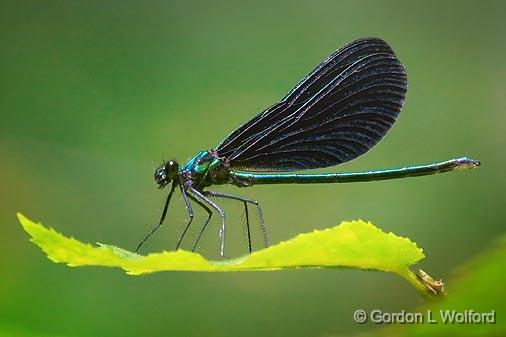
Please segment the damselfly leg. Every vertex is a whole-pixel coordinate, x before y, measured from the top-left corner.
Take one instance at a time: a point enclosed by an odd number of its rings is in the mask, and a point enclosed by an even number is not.
[[[182,185],[180,185],[180,188],[185,206],[187,210],[189,218],[188,221],[185,226],[181,235],[180,236],[175,249],[176,250],[179,248],[182,242],[185,235],[193,220],[194,215],[193,214],[193,210],[190,202],[189,202],[187,194]]]
[[[211,219],[213,213],[212,212],[206,205],[192,195],[188,193],[188,197],[193,201],[199,205],[201,207],[207,212],[208,216],[204,223],[200,229],[197,237],[193,245],[192,250],[193,252],[197,250],[198,248],[198,244],[207,226]]]
[[[225,237],[226,223],[225,214],[223,210],[216,204],[202,193],[196,189],[189,185],[188,189],[191,193],[209,206],[218,212],[221,218],[220,237],[220,256],[224,256]]]
[[[137,253],[141,247],[157,229],[161,226],[165,219],[168,209],[169,204],[177,183],[174,181],[171,186],[171,189],[167,197],[161,217],[159,221],[147,234],[144,239],[140,242],[135,250],[135,253]]]
[[[251,199],[234,195],[231,195],[223,193],[211,191],[204,191],[204,195],[211,197],[216,197],[225,198],[229,199],[236,200],[243,202],[245,208],[246,220],[248,239],[248,244],[249,252],[252,252],[251,238],[248,209],[247,205],[248,203],[253,205],[256,207],[259,219],[261,232],[263,237],[265,247],[268,247],[268,238],[263,217],[263,213],[260,205],[258,201]]]

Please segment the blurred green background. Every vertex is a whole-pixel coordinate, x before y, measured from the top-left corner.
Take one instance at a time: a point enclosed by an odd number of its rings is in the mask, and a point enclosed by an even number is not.
[[[159,1],[1,1],[0,6],[0,220],[2,243],[0,257],[0,326],[19,335],[92,336],[320,336],[350,334],[372,328],[352,322],[354,309],[413,310],[423,301],[409,285],[393,275],[373,272],[324,270],[226,274],[163,273],[141,277],[128,277],[118,270],[91,267],[74,269],[52,263],[28,240],[15,218],[17,211],[87,242],[105,242],[132,249],[158,219],[166,192],[156,190],[151,173],[163,158],[183,162],[200,150],[213,147],[231,131],[280,98],[305,74],[338,47],[359,37],[378,36],[388,41],[408,70],[409,88],[406,106],[388,136],[368,154],[338,168],[342,171],[377,169],[428,162],[466,155],[482,160],[483,166],[474,171],[395,181],[319,186],[270,186],[241,189],[225,187],[216,188],[261,200],[272,244],[312,229],[329,227],[347,219],[369,219],[384,230],[411,238],[424,248],[426,257],[421,266],[433,276],[446,278],[451,269],[478,253],[503,231],[506,217],[504,168],[506,88],[505,2],[439,1],[418,2],[336,1],[179,2]],[[145,252],[172,248],[186,216],[180,197],[172,206],[166,224],[144,248]],[[230,214],[229,255],[245,254],[240,206],[225,201],[224,207]],[[207,256],[216,256],[218,224],[213,222],[200,251]],[[195,225],[203,221],[203,214],[198,212]],[[257,230],[254,246],[261,244]]]

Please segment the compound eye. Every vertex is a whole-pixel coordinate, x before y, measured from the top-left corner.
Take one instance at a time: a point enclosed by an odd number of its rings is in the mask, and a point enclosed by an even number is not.
[[[178,172],[178,165],[176,161],[170,160],[171,161],[167,162],[165,168],[168,176],[171,180]]]

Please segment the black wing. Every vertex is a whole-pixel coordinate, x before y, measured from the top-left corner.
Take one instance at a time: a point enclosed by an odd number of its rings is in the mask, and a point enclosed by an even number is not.
[[[278,103],[270,107],[232,133],[215,148],[219,156],[227,158],[231,166],[245,170],[290,171],[333,166],[353,159],[365,153],[381,140],[393,124],[402,108],[407,88],[407,78],[404,68],[387,43],[379,38],[363,38],[355,41],[334,52],[304,78]]]

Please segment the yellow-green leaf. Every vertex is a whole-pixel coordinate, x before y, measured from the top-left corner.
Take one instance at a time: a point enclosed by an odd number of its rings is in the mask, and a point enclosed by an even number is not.
[[[123,269],[129,274],[136,275],[161,271],[194,271],[209,272],[274,270],[300,268],[329,268],[346,267],[384,271],[399,274],[423,292],[424,287],[407,268],[424,257],[422,250],[409,239],[383,232],[372,224],[360,220],[342,223],[338,226],[332,228],[299,235],[292,239],[255,252],[249,255],[229,260],[213,261],[205,259],[202,255],[182,250],[147,254],[145,257],[114,246],[101,244],[97,246],[83,243],[71,237],[66,237],[52,229],[31,221],[18,212],[18,218],[24,229],[31,237],[31,241],[41,248],[53,262],[64,263],[70,266],[96,266],[119,267]]]

